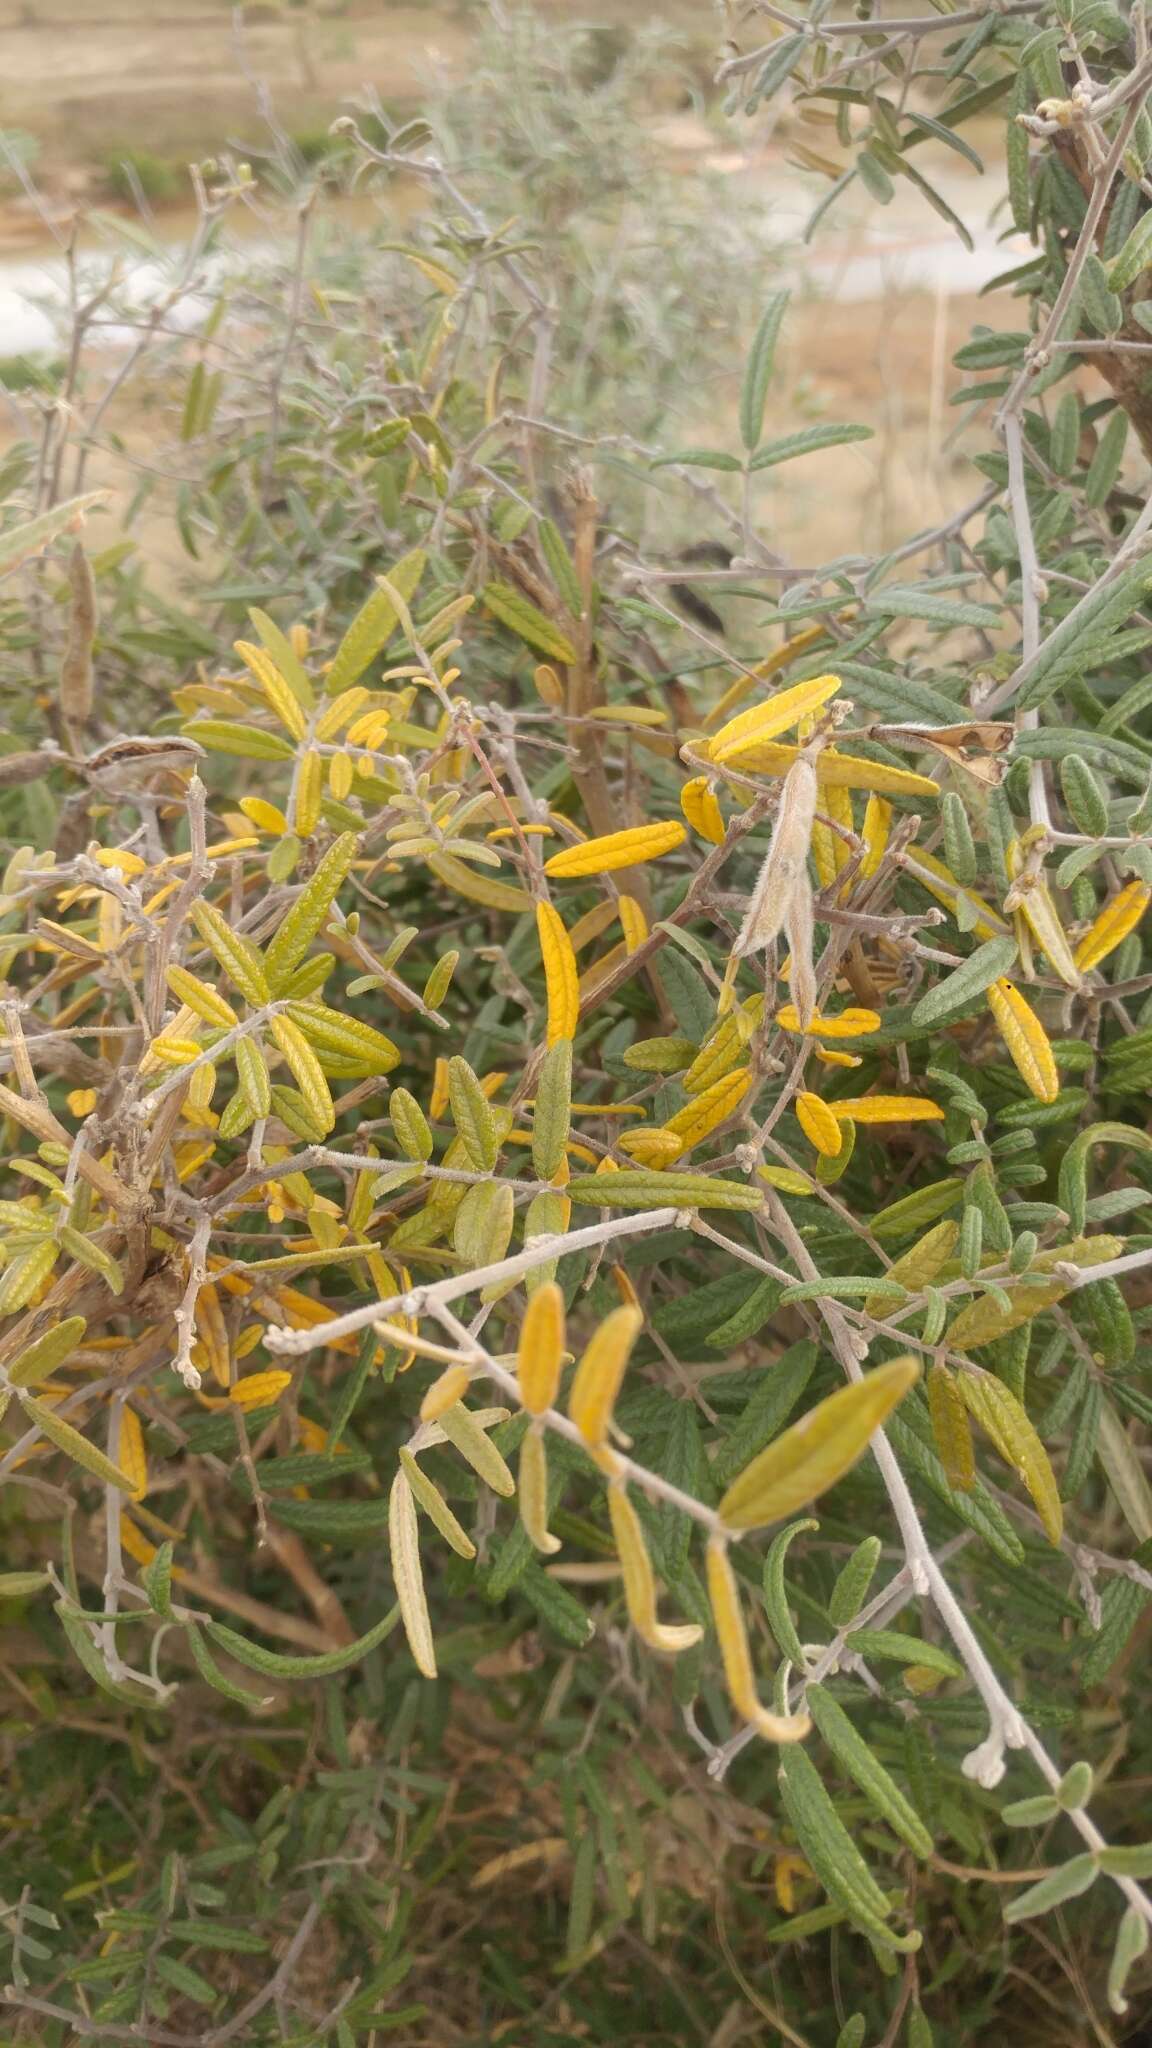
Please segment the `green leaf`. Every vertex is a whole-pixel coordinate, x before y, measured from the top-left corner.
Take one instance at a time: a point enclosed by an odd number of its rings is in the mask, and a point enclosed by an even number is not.
[[[1006,1904],[1004,1911],[1005,1922],[1013,1924],[1049,1911],[1086,1891],[1097,1877],[1099,1866],[1095,1856],[1086,1853],[1073,1858]]]
[[[264,965],[273,991],[280,990],[300,961],[325,922],[356,855],[358,842],[356,833],[348,832],[336,839],[323,856],[313,874],[281,921],[265,953]]]
[[[740,429],[745,448],[751,452],[759,446],[768,386],[772,375],[779,332],[790,300],[790,293],[785,290],[775,294],[769,299],[757,329],[747,360],[740,399]]]
[[[828,424],[802,430],[761,446],[747,464],[750,470],[759,471],[813,452],[874,438],[874,430],[861,425],[834,425]]]
[[[171,1586],[172,1578],[174,1545],[169,1539],[159,1546],[154,1557],[140,1574],[141,1585],[152,1608],[164,1621],[172,1618]]]
[[[1120,1921],[1108,1975],[1108,2000],[1110,2009],[1119,2016],[1128,2012],[1129,2004],[1124,1995],[1127,1979],[1133,1966],[1147,1951],[1149,1944],[1149,1927],[1146,1918],[1136,1907],[1129,1906]]]
[[[112,1486],[127,1494],[136,1492],[135,1482],[75,1428],[55,1412],[51,1405],[31,1396],[22,1396],[22,1407],[28,1419],[34,1423],[45,1437],[77,1464],[105,1484]]]
[[[651,462],[651,468],[671,466],[699,467],[727,472],[740,473],[743,467],[742,463],[730,453],[704,448],[688,448],[655,458]]]
[[[42,553],[52,541],[79,524],[87,511],[108,502],[112,492],[100,489],[64,501],[32,520],[10,528],[0,536],[0,576],[4,576],[27,560]]]
[[[881,1555],[882,1544],[879,1535],[863,1538],[839,1573],[828,1603],[829,1618],[837,1629],[845,1626],[859,1611],[864,1602]]]
[[[961,1200],[965,1184],[962,1178],[954,1177],[929,1184],[889,1205],[871,1218],[870,1228],[873,1234],[883,1239],[912,1235],[945,1214]]]
[[[721,1444],[712,1465],[713,1478],[718,1486],[724,1486],[777,1434],[808,1385],[817,1361],[817,1347],[810,1339],[802,1339],[786,1351],[772,1364],[755,1375],[754,1391],[726,1441]]]
[[[1144,212],[1137,221],[1119,252],[1108,267],[1108,282],[1114,292],[1119,293],[1128,289],[1152,262],[1152,216]]]
[[[1059,1815],[1061,1808],[1057,1798],[1049,1794],[1042,1794],[1007,1803],[1001,1812],[1001,1818],[1007,1826],[1029,1827],[1045,1825]]]
[[[570,554],[560,530],[550,519],[540,518],[538,530],[541,550],[562,600],[574,619],[580,619],[583,608],[583,595]]]
[[[487,584],[482,593],[482,601],[491,614],[529,646],[547,656],[569,665],[575,664],[578,659],[577,651],[569,638],[515,588],[507,583],[495,581]]]
[[[355,1665],[379,1645],[391,1633],[400,1617],[398,1603],[371,1629],[352,1643],[333,1651],[314,1655],[294,1656],[273,1652],[253,1643],[225,1625],[212,1621],[206,1623],[206,1632],[217,1646],[251,1669],[269,1676],[312,1678],[327,1676]]]
[[[806,1688],[805,1701],[814,1723],[838,1762],[893,1831],[918,1856],[925,1859],[932,1854],[933,1839],[915,1809],[832,1694],[822,1684],[811,1684]]]
[[[1099,660],[1109,637],[1140,606],[1152,585],[1152,567],[1144,556],[1087,594],[1045,639],[1035,654],[1019,666],[1014,677],[1018,710],[1040,707],[1070,680]]]
[[[865,1628],[849,1633],[846,1639],[850,1648],[865,1657],[925,1668],[951,1678],[964,1677],[964,1668],[955,1657],[934,1644],[899,1631]]]
[[[19,1352],[6,1367],[8,1382],[14,1388],[30,1386],[46,1378],[69,1358],[84,1336],[87,1325],[84,1316],[73,1316],[66,1319]]]
[[[906,1951],[920,1946],[919,1932],[897,1938],[888,1923],[889,1904],[835,1808],[808,1753],[797,1743],[782,1749],[778,1773],[784,1808],[800,1849],[827,1893],[871,1939],[885,1947]]]
[[[1099,1868],[1108,1875],[1128,1877],[1144,1882],[1152,1876],[1152,1842],[1133,1845],[1110,1846],[1098,1852]]]
[[[866,600],[866,611],[876,617],[914,619],[942,627],[955,626],[999,627],[1002,622],[1001,614],[995,607],[948,598],[926,587],[905,587],[890,585],[871,591]]]
[[[796,1535],[819,1529],[819,1522],[812,1517],[793,1522],[777,1534],[769,1548],[763,1571],[763,1593],[769,1625],[781,1654],[802,1671],[804,1667],[803,1648],[790,1612],[784,1575],[784,1568],[789,1548]]]
[[[220,719],[197,718],[184,727],[185,735],[210,750],[239,758],[270,761],[293,761],[296,751],[292,742],[276,732],[262,730],[258,726]]]
[[[1010,972],[1017,959],[1018,947],[1015,938],[996,937],[979,946],[961,966],[938,982],[914,1005],[911,1020],[918,1026],[934,1025],[953,1011],[971,1002],[995,982]]]
[[[981,1537],[1004,1563],[1016,1569],[1025,1563],[1024,1547],[1006,1514],[979,1482],[965,1494],[952,1489],[937,1454],[899,1414],[894,1414],[886,1426],[886,1432],[909,1472],[916,1474],[954,1516]]]
[[[1093,1146],[1102,1143],[1123,1144],[1130,1149],[1146,1153],[1152,1152],[1152,1136],[1137,1127],[1114,1121],[1101,1121],[1079,1132],[1066,1151],[1059,1170],[1058,1197],[1061,1206],[1067,1212],[1071,1229],[1078,1233],[1084,1229],[1087,1194],[1087,1158]]]
[[[0,1601],[20,1599],[31,1595],[50,1583],[50,1576],[47,1572],[31,1570],[0,1573]]]
[[[327,675],[326,688],[330,696],[336,696],[355,683],[386,645],[398,622],[398,613],[392,594],[378,589],[368,600],[345,633]],[[416,548],[391,567],[388,580],[404,601],[410,600],[418,587],[426,561],[425,551]]]
[[[752,1212],[761,1210],[764,1201],[760,1189],[714,1175],[622,1169],[612,1174],[573,1176],[565,1192],[576,1205],[643,1210],[669,1205],[676,1208],[709,1208]]]

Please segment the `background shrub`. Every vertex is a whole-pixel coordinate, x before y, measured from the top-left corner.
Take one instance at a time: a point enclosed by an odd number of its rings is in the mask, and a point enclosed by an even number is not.
[[[723,58],[737,114],[782,93],[835,111],[828,200],[907,177],[947,209],[912,153],[1007,112],[1009,200],[1036,253],[1009,276],[1024,325],[979,331],[958,353],[976,480],[957,513],[889,552],[793,566],[762,539],[763,480],[831,450],[869,461],[867,428],[830,418],[789,354],[794,303],[759,238],[660,182],[637,115],[676,75],[663,45],[499,22],[466,94],[406,126],[373,106],[338,130],[391,226],[349,235],[324,181],[294,185],[291,250],[225,255],[224,223],[254,196],[246,163],[198,166],[199,235],[166,269],[164,319],[142,318],[128,285],[77,295],[60,390],[19,392],[28,432],[5,458],[3,1017],[3,1618],[9,1863],[0,1914],[13,2038],[325,2042],[782,2038],[814,2043],[1133,2038],[1145,1990],[1147,1743],[1137,1665],[1152,1581],[1146,1368],[1149,800],[1142,306],[1145,56],[1118,15],[1002,13],[935,33],[827,20]],[[677,430],[720,367],[739,385],[709,447]],[[155,445],[131,442],[115,403],[129,377]],[[102,322],[139,334],[110,392]]]

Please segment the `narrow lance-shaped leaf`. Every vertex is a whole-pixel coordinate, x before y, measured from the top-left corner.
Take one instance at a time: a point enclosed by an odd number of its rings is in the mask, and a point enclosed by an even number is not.
[[[31,1396],[24,1396],[22,1403],[25,1414],[54,1445],[93,1476],[127,1494],[135,1492],[135,1481],[52,1408],[48,1403]]]
[[[1047,1452],[1024,1407],[1007,1386],[992,1374],[974,1367],[959,1375],[959,1386],[967,1408],[1007,1462],[1017,1471],[1032,1499],[1051,1543],[1059,1543],[1063,1526],[1063,1513],[1056,1481]]]
[[[400,1470],[393,1481],[389,1502],[389,1537],[392,1571],[403,1624],[413,1658],[422,1675],[433,1679],[437,1674],[435,1651],[419,1553],[419,1534],[414,1496],[407,1476]]]
[[[791,295],[785,290],[771,295],[759,324],[747,360],[740,401],[740,429],[745,448],[750,451],[756,449],[760,440],[766,396],[774,365],[777,340]]]
[[[384,647],[398,623],[398,614],[393,595],[378,589],[368,600],[346,631],[328,672],[326,683],[328,694],[335,696],[356,682]],[[405,601],[412,599],[420,580],[426,560],[424,551],[417,549],[402,558],[390,569],[389,582]]]
[[[781,1518],[805,1505],[843,1476],[865,1451],[872,1436],[918,1377],[920,1363],[910,1355],[892,1360],[825,1399],[764,1450],[730,1487],[719,1504],[719,1514],[729,1529],[754,1529]]]

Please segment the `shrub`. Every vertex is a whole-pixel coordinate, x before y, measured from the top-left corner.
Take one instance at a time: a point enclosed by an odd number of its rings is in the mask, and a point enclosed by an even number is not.
[[[737,1995],[791,2040],[1027,2039],[1032,1920],[1057,1912],[1071,1972],[1120,2016],[1140,1974],[1150,1853],[1133,1796],[1148,1761],[1126,1674],[1151,1591],[1146,1315],[1131,1280],[1147,1267],[1149,793],[1145,514],[1122,478],[1138,312],[1140,221],[1096,274],[1100,176],[1114,216],[1144,171],[1129,113],[1144,79],[1097,10],[1072,24],[997,13],[908,96],[841,121],[852,174],[880,193],[929,119],[945,134],[1010,92],[1041,134],[1101,129],[1080,173],[1094,194],[1076,231],[1065,155],[1024,166],[1044,254],[1017,279],[1035,329],[981,334],[959,353],[1005,443],[973,440],[985,487],[960,514],[890,554],[793,571],[759,539],[759,482],[786,462],[868,441],[852,421],[768,431],[788,387],[788,293],[761,292],[733,424],[708,448],[602,430],[555,400],[579,351],[519,224],[497,229],[422,140],[361,144],[368,172],[418,174],[441,199],[399,251],[322,254],[308,312],[309,239],[286,272],[230,284],[178,382],[179,519],[195,594],[184,609],[149,591],[122,547],[88,553],[99,504],[62,446],[9,472],[14,492],[54,467],[75,495],[13,515],[0,554],[26,594],[0,614],[9,672],[26,676],[0,778],[13,851],[2,884],[10,1199],[0,1208],[6,1567],[19,1704],[9,1725],[38,1834],[1,1921],[23,2039],[135,2028],[141,2037],[355,2042],[358,2038],[721,2039]],[[876,27],[815,20],[813,36],[727,61],[744,100],[781,87],[818,97],[832,59],[873,80]],[[657,483],[684,493],[721,563],[604,549],[618,486],[638,505]],[[1105,94],[1087,117],[1051,108],[1065,35],[1087,52]],[[685,578],[728,599],[728,637],[667,604]],[[164,1780],[157,1834],[139,1824],[144,1772]],[[1076,395],[1098,357],[1120,402]]]
[[[149,203],[162,205],[181,197],[184,191],[184,179],[180,168],[154,152],[126,146],[107,152],[102,168],[102,180],[109,196],[135,206],[141,197]]]

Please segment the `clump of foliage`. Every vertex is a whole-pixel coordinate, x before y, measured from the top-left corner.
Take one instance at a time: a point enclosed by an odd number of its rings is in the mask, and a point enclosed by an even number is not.
[[[0,1207],[6,1749],[27,1788],[10,1810],[0,1934],[15,2039],[289,2042],[756,2039],[844,2045],[1029,2037],[1018,1974],[1066,1970],[1093,2010],[1137,2016],[1152,1855],[1128,1781],[1147,1775],[1149,1739],[1126,1694],[1152,1591],[1147,1314],[1150,1032],[1143,921],[1152,890],[1145,479],[1126,459],[1129,421],[1142,437],[1143,95],[1152,78],[1141,19],[1025,5],[943,28],[812,19],[724,66],[744,96],[830,97],[850,176],[881,197],[914,145],[1010,98],[1012,199],[1042,253],[1013,276],[1031,325],[964,346],[1004,446],[972,437],[984,487],[952,520],[895,551],[795,571],[758,536],[758,480],[814,451],[868,441],[852,422],[766,433],[789,297],[762,292],[731,436],[703,449],[592,426],[564,382],[576,343],[544,249],[493,223],[425,131],[345,125],[368,180],[419,179],[435,203],[385,263],[312,244],[321,199],[302,194],[293,263],[223,292],[185,360],[143,333],[180,456],[171,500],[145,475],[138,516],[173,511],[191,566],[186,602],[152,589],[87,474],[109,403],[80,346],[8,472],[0,632],[14,690],[2,791],[6,1198]],[[657,562],[615,529],[614,496],[678,490],[720,556]],[[203,231],[169,290],[192,295],[244,172],[200,171]],[[726,603],[727,630],[672,608],[687,580]],[[80,342],[105,303],[76,294]]]

